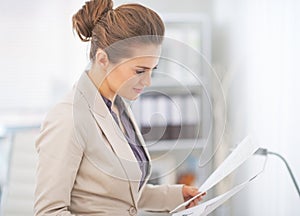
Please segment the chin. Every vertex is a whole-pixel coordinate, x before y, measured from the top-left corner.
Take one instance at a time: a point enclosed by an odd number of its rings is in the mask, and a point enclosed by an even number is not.
[[[133,100],[131,101],[138,99],[139,95],[128,95],[124,96],[121,96],[124,98],[128,100]]]

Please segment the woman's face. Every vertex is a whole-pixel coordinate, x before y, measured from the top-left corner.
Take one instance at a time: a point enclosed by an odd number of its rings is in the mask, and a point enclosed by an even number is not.
[[[142,92],[144,88],[151,85],[151,75],[153,70],[156,69],[159,59],[161,48],[159,45],[146,45],[136,50],[133,57],[129,59],[123,59],[120,64],[110,65],[110,71],[106,78],[107,83],[111,95],[116,95],[116,94],[129,100],[135,100]]]

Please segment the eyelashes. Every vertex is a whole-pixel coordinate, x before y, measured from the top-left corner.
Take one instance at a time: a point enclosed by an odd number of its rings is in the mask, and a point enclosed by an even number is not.
[[[148,70],[142,69],[137,70],[135,71],[137,75],[138,74],[142,74],[146,72]],[[158,69],[158,66],[156,66],[151,70],[153,71]]]
[[[136,74],[141,74],[147,72],[144,70],[136,70]]]

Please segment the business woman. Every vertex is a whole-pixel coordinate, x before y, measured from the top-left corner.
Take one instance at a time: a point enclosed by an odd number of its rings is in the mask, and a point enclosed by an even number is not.
[[[124,4],[113,10],[113,2],[109,0],[93,0],[86,3],[73,17],[73,27],[82,41],[91,41],[90,54],[91,66],[82,75],[70,93],[59,103],[50,110],[42,125],[40,134],[36,142],[38,156],[37,180],[34,209],[37,216],[59,215],[64,216],[77,215],[100,216],[137,215],[139,209],[154,211],[169,211],[186,200],[198,194],[197,188],[181,185],[163,185],[155,186],[147,184],[151,171],[151,160],[143,139],[130,108],[123,99],[134,100],[140,95],[144,88],[151,84],[151,73],[157,66],[164,33],[164,24],[158,15],[150,9],[138,4]],[[194,206],[202,198],[200,197],[186,207]]]

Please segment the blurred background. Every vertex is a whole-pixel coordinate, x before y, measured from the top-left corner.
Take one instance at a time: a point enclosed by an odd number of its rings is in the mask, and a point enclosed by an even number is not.
[[[215,85],[211,80],[212,109],[207,108],[203,94],[196,89],[193,94],[193,99],[199,101],[201,124],[201,131],[208,131],[213,121],[213,132],[209,145],[216,146],[219,141],[219,126],[226,120],[225,132],[221,140],[221,146],[212,161],[203,170],[196,169],[198,157],[203,147],[200,143],[180,169],[191,171],[187,173],[176,171],[152,183],[186,183],[199,185],[224,158],[245,136],[250,135],[260,146],[281,154],[287,159],[298,181],[300,178],[299,135],[300,109],[300,68],[298,59],[300,51],[300,2],[296,0],[194,0],[177,1],[141,0],[136,1],[152,8],[162,16],[166,23],[168,36],[186,43],[204,55],[207,61],[214,69],[220,80],[226,102],[224,105],[222,97],[213,97]],[[5,216],[32,215],[33,197],[35,178],[36,155],[34,144],[41,123],[47,111],[52,106],[69,91],[87,65],[89,46],[79,40],[72,31],[71,17],[86,2],[81,0],[65,1],[45,1],[29,0],[6,1],[0,0],[0,21],[1,25],[0,44],[0,182],[1,214]],[[280,216],[293,215],[300,215],[300,201],[297,192],[283,163],[278,158],[269,156],[268,162],[262,175],[245,189],[216,210],[211,215],[257,216],[268,215]],[[211,196],[216,195],[238,183],[252,170],[250,166],[227,179],[212,192]],[[182,146],[178,148],[174,155],[164,159],[165,166],[174,166],[174,160],[191,147],[190,142],[198,138],[188,134],[181,139]],[[177,129],[171,123],[168,132],[160,146],[150,150],[153,157],[165,151],[174,137],[172,133]],[[168,95],[184,97],[184,93],[174,85],[166,87],[158,79],[154,82],[157,88],[166,89]],[[188,120],[184,129],[190,131],[197,123]],[[139,103],[145,106],[153,99],[145,96]],[[173,70],[171,75],[183,79],[182,74]],[[120,4],[133,1],[114,0],[115,7]],[[194,85],[193,79],[186,79],[192,90]],[[141,128],[147,131],[147,125],[143,127],[143,120],[139,119]],[[166,170],[154,169],[154,176]],[[177,122],[174,118],[166,122]]]

